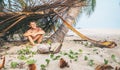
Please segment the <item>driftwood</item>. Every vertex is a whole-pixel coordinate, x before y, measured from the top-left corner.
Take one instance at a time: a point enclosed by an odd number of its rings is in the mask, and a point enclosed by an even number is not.
[[[110,65],[99,65],[94,69],[97,70],[120,70],[120,67],[116,66],[115,68]]]
[[[0,64],[0,70],[3,68],[4,68],[5,60],[5,56],[1,56],[0,59],[2,62]]]
[[[116,65],[115,70],[120,70],[120,67],[117,67]]]
[[[110,65],[99,65],[94,69],[97,70],[112,70],[114,68]]]
[[[50,52],[50,45],[48,44],[38,44],[40,45],[36,46],[37,48],[37,52],[40,54],[45,54]]]
[[[28,65],[29,69],[30,70],[37,70],[36,67],[36,65],[34,64],[30,64]]]
[[[52,43],[51,45],[47,44],[41,44],[35,47],[37,47],[37,52],[40,54],[53,53],[53,54],[58,53],[60,52],[62,45],[62,43]]]
[[[61,58],[59,62],[59,64],[60,68],[69,67],[68,63],[62,58]]]

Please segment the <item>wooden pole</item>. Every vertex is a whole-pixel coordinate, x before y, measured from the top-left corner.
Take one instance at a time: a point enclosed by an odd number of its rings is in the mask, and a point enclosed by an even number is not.
[[[44,12],[42,11],[38,11],[40,12],[0,12],[0,15],[5,14],[24,14],[28,15],[29,14],[44,14]]]
[[[20,16],[21,14],[17,15],[16,15],[9,18],[0,22],[0,25],[6,22],[7,21],[11,20],[16,17]]]
[[[7,31],[19,22],[23,19],[26,18],[26,15],[22,16],[21,15],[20,19],[19,19],[8,27],[4,30],[2,31],[5,32]]]

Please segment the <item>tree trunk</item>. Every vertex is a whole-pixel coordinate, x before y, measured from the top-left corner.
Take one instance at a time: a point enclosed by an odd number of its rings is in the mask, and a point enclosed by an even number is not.
[[[51,36],[49,39],[51,42],[63,42],[64,38],[68,31],[68,29],[64,24],[60,24],[62,25],[57,29],[59,30],[55,30],[57,31],[52,35]],[[72,25],[74,22],[74,21],[77,17],[78,16],[80,11],[80,7],[75,7],[77,8],[70,8],[68,12],[63,16],[64,19]]]
[[[63,42],[64,38],[64,37],[68,31],[68,28],[63,24],[61,24],[59,28],[57,29],[59,30],[55,30],[57,31],[53,34],[51,36],[49,39],[50,41],[55,42]]]

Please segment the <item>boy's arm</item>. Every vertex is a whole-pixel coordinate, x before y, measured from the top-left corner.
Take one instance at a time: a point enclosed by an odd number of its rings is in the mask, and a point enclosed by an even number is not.
[[[23,35],[23,36],[27,36],[31,35],[31,33],[29,29],[28,31],[26,31]]]
[[[45,34],[44,30],[40,30],[37,34]]]
[[[39,27],[39,32],[38,30],[37,34],[45,34],[45,31],[40,28]]]

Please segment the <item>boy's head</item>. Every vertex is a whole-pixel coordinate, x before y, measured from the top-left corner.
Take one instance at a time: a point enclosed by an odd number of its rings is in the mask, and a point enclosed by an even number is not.
[[[31,28],[37,28],[36,22],[35,21],[31,21],[29,25]]]

